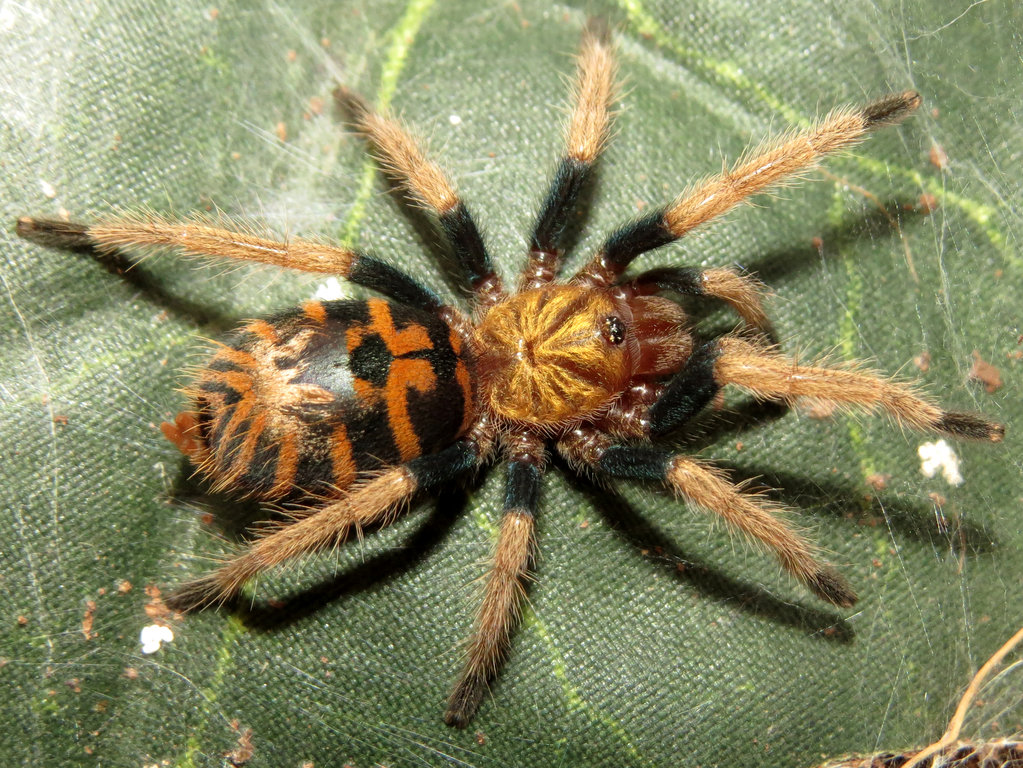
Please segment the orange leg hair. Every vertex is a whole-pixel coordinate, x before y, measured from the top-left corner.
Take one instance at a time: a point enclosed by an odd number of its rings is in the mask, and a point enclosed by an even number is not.
[[[815,557],[813,547],[788,524],[774,514],[782,508],[761,497],[741,491],[740,487],[728,481],[721,471],[684,456],[676,456],[670,460],[665,476],[665,483],[679,494],[702,507],[718,515],[733,529],[741,532],[751,541],[761,545],[775,554],[784,568],[821,598],[841,607],[851,607],[857,600],[856,594],[846,580],[832,568],[819,562]]]
[[[747,492],[729,481],[721,470],[666,449],[634,445],[616,445],[608,435],[590,427],[580,427],[558,441],[558,451],[575,467],[592,469],[611,477],[628,477],[661,481],[676,493],[722,518],[728,526],[774,554],[784,568],[822,599],[842,607],[849,607],[857,601],[855,591],[837,571],[817,559],[814,548],[789,524],[777,515],[783,508],[759,495]]]
[[[675,201],[666,211],[664,217],[670,232],[677,238],[694,228],[724,213],[748,197],[806,169],[816,163],[822,156],[842,150],[862,140],[867,132],[902,120],[919,106],[921,99],[915,91],[910,91],[886,97],[860,109],[850,108],[836,110],[809,128],[789,135],[765,145],[739,161],[730,169],[697,185]]]
[[[318,552],[341,543],[353,533],[359,535],[365,526],[390,524],[401,508],[417,491],[451,482],[463,474],[476,468],[485,460],[491,448],[490,433],[482,426],[470,438],[459,441],[437,453],[418,457],[401,466],[393,467],[353,485],[337,500],[324,500],[323,505],[305,508],[296,519],[257,539],[240,555],[228,561],[212,573],[184,585],[168,598],[168,605],[177,610],[187,611],[223,603],[235,597],[246,583],[264,571],[298,556]]]
[[[522,290],[528,291],[555,280],[561,261],[561,237],[585,180],[607,141],[612,114],[611,109],[616,96],[616,63],[610,31],[604,23],[594,19],[585,28],[577,61],[576,75],[573,83],[574,105],[566,130],[564,155],[552,181],[532,235],[528,262],[523,271]]]
[[[483,599],[468,646],[463,669],[448,702],[445,718],[448,725],[464,728],[475,714],[487,689],[488,682],[497,671],[506,654],[511,631],[516,625],[525,596],[524,586],[532,556],[534,544],[533,534],[534,518],[530,512],[518,509],[506,510],[502,520],[500,533],[483,590]]]
[[[773,326],[763,306],[764,286],[756,278],[743,274],[735,268],[719,267],[705,269],[668,267],[653,269],[642,273],[624,284],[626,290],[631,289],[641,296],[667,291],[688,295],[719,300],[731,307],[752,331],[773,342],[774,338]]]
[[[310,272],[328,273],[347,278],[358,255],[350,249],[298,238],[283,242],[211,226],[200,222],[172,222],[153,215],[130,215],[90,225],[24,217],[17,222],[17,234],[28,239],[62,247],[72,247],[75,238],[102,251],[139,247],[170,248],[190,255],[219,257],[252,261]]]
[[[317,552],[336,545],[368,525],[391,523],[402,506],[416,491],[419,485],[414,475],[404,467],[395,467],[375,478],[354,487],[342,498],[310,511],[308,515],[287,524],[253,542],[244,553],[230,560],[212,573],[183,585],[166,600],[174,610],[187,611],[224,603],[235,597],[247,582],[269,568],[301,555]]]
[[[702,272],[702,287],[704,295],[721,300],[727,304],[741,317],[748,327],[769,337],[773,337],[773,326],[763,306],[762,299],[764,292],[764,287],[757,279],[741,274],[733,268],[710,268]]]
[[[566,156],[584,163],[593,163],[606,144],[611,116],[611,107],[616,94],[616,63],[608,29],[599,20],[592,20],[584,30],[580,50],[577,56],[577,69],[573,87],[575,104],[568,126],[566,138]]]
[[[434,214],[478,300],[490,306],[497,303],[505,297],[500,278],[495,272],[475,221],[442,169],[428,158],[419,143],[397,119],[377,112],[362,96],[344,86],[335,89],[335,97],[342,107],[351,115],[354,127],[370,141],[383,168],[399,182],[415,202]]]
[[[849,147],[863,139],[868,132],[900,121],[917,109],[922,100],[915,91],[888,95],[863,107],[836,110],[805,130],[791,133],[765,145],[739,160],[732,168],[699,183],[685,192],[668,206],[613,233],[595,257],[575,278],[584,283],[603,286],[612,284],[633,259],[640,254],[674,241],[695,228],[726,212],[748,198],[808,169],[824,156]]]
[[[739,338],[728,336],[718,342],[719,351],[714,366],[714,378],[719,385],[734,384],[763,399],[777,398],[792,401],[800,397],[810,397],[870,410],[879,408],[898,421],[920,430],[941,432],[962,438],[1002,441],[1005,427],[974,414],[944,411],[932,402],[915,394],[906,386],[868,373],[804,365]]]
[[[420,205],[439,216],[452,211],[460,202],[460,198],[454,186],[440,167],[428,158],[420,143],[398,119],[379,113],[359,94],[342,85],[335,90],[335,96],[352,118],[353,127],[369,140],[381,165],[399,181],[411,197]]]

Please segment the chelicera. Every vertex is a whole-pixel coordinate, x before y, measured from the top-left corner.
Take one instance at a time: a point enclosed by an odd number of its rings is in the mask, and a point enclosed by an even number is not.
[[[313,301],[273,317],[248,323],[219,346],[188,388],[191,405],[162,430],[214,489],[269,502],[302,497],[303,505],[287,523],[262,533],[240,554],[177,590],[167,602],[177,609],[190,610],[231,600],[258,574],[293,558],[332,548],[367,526],[388,524],[411,497],[503,461],[507,483],[503,515],[474,630],[444,716],[448,724],[462,728],[473,718],[508,649],[534,552],[534,522],[550,450],[558,451],[573,469],[602,478],[643,478],[661,483],[776,555],[784,569],[824,601],[847,608],[857,600],[852,588],[778,512],[776,505],[731,483],[720,470],[663,444],[729,384],[762,398],[788,401],[808,397],[867,410],[882,410],[901,424],[960,438],[999,441],[1004,428],[981,416],[944,410],[902,384],[863,372],[804,365],[784,356],[776,346],[758,282],[733,268],[656,268],[627,278],[623,273],[637,255],[670,243],[748,198],[912,113],[921,101],[915,91],[887,95],[863,107],[839,109],[807,128],[768,144],[721,174],[700,182],[672,202],[612,233],[592,259],[569,280],[558,280],[564,229],[607,137],[615,89],[615,55],[608,30],[592,23],[582,36],[565,151],[543,200],[518,287],[503,286],[476,225],[453,186],[404,127],[343,88],[337,95],[389,174],[400,182],[414,202],[433,213],[472,291],[471,313],[445,304],[420,281],[362,251],[300,239],[278,242],[197,221],[174,223],[151,216],[121,217],[90,225],[43,219],[22,218],[17,232],[42,244],[105,255],[127,248],[168,248],[191,254],[249,260],[343,277],[384,297],[353,301]],[[665,293],[726,303],[743,322],[737,331],[707,340],[699,338],[679,303]]]

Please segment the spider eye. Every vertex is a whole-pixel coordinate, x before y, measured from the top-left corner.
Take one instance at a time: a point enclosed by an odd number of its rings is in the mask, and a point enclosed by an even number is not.
[[[626,328],[625,323],[619,318],[615,316],[611,316],[605,319],[602,330],[603,335],[612,345],[619,345],[625,340]]]

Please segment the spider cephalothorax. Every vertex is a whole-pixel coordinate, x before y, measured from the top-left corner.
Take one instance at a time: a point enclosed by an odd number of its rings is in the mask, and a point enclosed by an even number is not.
[[[588,420],[607,409],[636,377],[663,374],[679,368],[693,347],[680,306],[660,297],[627,297],[622,291],[604,290],[582,285],[550,284],[514,295],[487,310],[477,327],[478,366],[483,387],[481,404],[497,418],[553,431],[567,424]]]
[[[344,88],[337,95],[386,167],[419,205],[434,213],[474,294],[474,317],[446,305],[419,281],[362,252],[300,239],[278,242],[198,222],[172,223],[151,217],[123,217],[92,225],[26,218],[18,221],[19,234],[47,245],[86,251],[104,259],[124,248],[161,247],[338,275],[386,296],[360,301],[320,301],[244,326],[219,347],[188,389],[193,405],[162,429],[214,488],[264,500],[306,499],[291,522],[271,530],[213,572],[180,588],[167,602],[183,610],[229,601],[252,577],[291,558],[335,546],[367,525],[387,523],[416,492],[442,485],[503,458],[508,469],[504,513],[473,636],[444,718],[450,725],[464,727],[474,715],[507,650],[533,553],[533,522],[549,448],[558,451],[574,469],[604,478],[633,477],[659,481],[775,554],[784,568],[820,597],[839,606],[852,606],[857,596],[842,576],[818,560],[813,547],[779,516],[775,505],[730,483],[719,470],[655,442],[686,424],[727,384],[737,385],[758,397],[791,401],[804,396],[886,413],[909,427],[998,442],[1004,429],[981,416],[943,410],[903,385],[862,372],[803,365],[783,356],[775,345],[757,282],[733,269],[658,268],[625,279],[622,275],[635,256],[673,241],[751,196],[914,111],[920,102],[914,91],[886,96],[862,108],[838,110],[805,130],[768,145],[720,175],[702,182],[668,205],[612,233],[589,263],[567,283],[557,280],[563,229],[606,138],[614,89],[614,58],[609,33],[594,23],[584,32],[566,148],[531,235],[529,255],[518,292],[505,291],[471,215],[446,177],[402,126]],[[698,340],[681,308],[663,292],[723,301],[743,320],[743,329],[709,341]]]

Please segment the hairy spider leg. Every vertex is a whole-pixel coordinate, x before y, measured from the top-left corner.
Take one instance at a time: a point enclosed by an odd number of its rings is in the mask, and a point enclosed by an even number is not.
[[[803,365],[768,348],[736,336],[726,336],[696,348],[685,367],[669,380],[648,412],[650,437],[662,437],[683,426],[706,406],[724,385],[733,384],[761,399],[780,399],[790,404],[802,396],[868,410],[881,409],[897,421],[921,430],[943,433],[953,437],[998,442],[1004,438],[1004,427],[976,414],[943,410],[932,402],[914,393],[910,387],[868,372]]]
[[[266,570],[298,556],[318,552],[337,545],[369,525],[387,525],[393,521],[402,507],[416,492],[444,484],[479,466],[482,459],[479,446],[473,440],[462,440],[435,454],[419,457],[352,486],[343,497],[318,507],[304,509],[291,521],[257,539],[242,553],[207,575],[182,585],[167,598],[167,604],[175,610],[189,611],[222,604],[236,597],[246,583]]]
[[[668,205],[624,226],[611,234],[591,262],[578,273],[574,280],[597,286],[612,285],[633,259],[643,253],[675,241],[694,228],[726,212],[749,197],[809,168],[823,156],[846,148],[863,139],[868,132],[903,120],[919,106],[921,98],[914,90],[888,95],[861,108],[845,108],[834,111],[807,129],[786,135],[767,144],[740,159],[732,168],[699,183]]]
[[[355,129],[367,138],[384,170],[398,181],[417,204],[434,214],[477,301],[484,307],[499,303],[505,296],[500,278],[496,273],[478,228],[470,212],[441,168],[428,158],[415,137],[395,118],[379,113],[360,94],[340,85],[335,91],[335,98],[351,116]]]
[[[464,320],[456,310],[443,306],[435,293],[403,272],[380,260],[363,252],[299,238],[277,241],[196,222],[173,222],[151,215],[130,215],[90,225],[53,219],[23,217],[18,220],[16,230],[21,237],[45,246],[85,254],[104,264],[130,270],[137,264],[123,255],[125,248],[167,248],[189,255],[246,260],[309,272],[329,273],[376,291],[402,304],[437,312],[451,323],[461,325]],[[161,432],[198,467],[208,458],[208,453],[197,437],[197,423],[194,413],[186,411],[178,414],[174,421],[161,423]]]
[[[401,271],[370,255],[359,251],[300,238],[278,241],[213,226],[200,222],[174,222],[152,215],[133,214],[90,225],[53,219],[24,217],[17,220],[16,231],[19,236],[42,245],[91,255],[100,261],[106,261],[110,254],[133,248],[169,248],[187,255],[246,260],[309,272],[332,274],[381,293],[401,303],[432,310],[440,309],[442,303],[432,291]]]
[[[540,468],[528,458],[522,457],[508,462],[505,497],[499,536],[491,558],[489,571],[485,578],[482,597],[473,632],[466,649],[463,669],[448,700],[444,721],[450,726],[464,728],[474,717],[488,689],[489,682],[499,669],[507,653],[510,635],[518,621],[525,596],[525,585],[534,550],[534,525],[542,476]]]
[[[869,410],[880,409],[899,422],[920,430],[939,432],[953,437],[998,442],[1004,438],[1004,427],[979,415],[961,412],[945,411],[932,402],[914,393],[909,387],[867,372],[801,365],[794,360],[734,336],[724,336],[714,343],[713,379],[718,386],[734,384],[762,399],[779,398],[791,402],[800,397],[808,397]]]
[[[612,478],[630,478],[660,481],[681,496],[721,517],[730,527],[775,554],[783,567],[819,597],[841,607],[851,607],[858,599],[846,579],[831,567],[817,560],[813,546],[777,514],[784,508],[761,496],[747,492],[727,479],[722,471],[670,450],[646,446],[616,445],[609,436],[587,428],[580,428],[561,440],[557,448],[568,461]]]
[[[776,340],[772,324],[763,306],[764,286],[756,279],[733,268],[725,267],[704,269],[694,268],[673,268],[669,267],[649,270],[622,284],[623,288],[641,296],[667,291],[680,294],[720,300],[732,308],[754,332],[760,333],[773,344]]]
[[[541,206],[530,239],[530,252],[522,276],[522,290],[531,290],[553,281],[559,271],[564,231],[582,190],[608,138],[612,107],[616,94],[616,64],[610,30],[603,20],[591,19],[584,30],[573,87],[575,103],[566,131],[564,154],[557,167]]]

